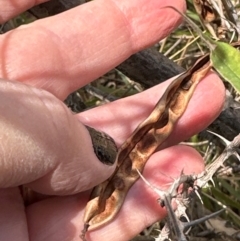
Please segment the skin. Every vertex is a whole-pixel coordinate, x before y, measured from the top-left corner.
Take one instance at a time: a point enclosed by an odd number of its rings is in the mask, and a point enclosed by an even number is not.
[[[181,21],[180,15],[170,9],[161,9],[161,7],[171,4],[181,11],[185,11],[185,1],[143,0],[96,0],[53,17],[40,20],[0,36],[0,76],[4,79],[0,80],[0,135],[1,139],[0,154],[0,196],[1,200],[0,211],[0,240],[36,241],[49,240],[67,241],[78,240],[83,226],[82,219],[84,208],[88,199],[90,189],[110,176],[115,166],[107,167],[99,162],[93,152],[91,140],[82,122],[111,135],[120,146],[140,122],[146,118],[170,81],[134,96],[117,101],[74,116],[61,102],[68,94],[98,77],[119,64],[135,52],[152,45],[169,34]],[[156,153],[149,159],[143,174],[149,182],[164,189],[183,169],[185,173],[197,173],[203,171],[204,165],[201,156],[193,149],[175,144],[200,131],[215,119],[220,112],[224,99],[224,87],[218,77],[211,73],[200,83],[186,111],[165,145],[170,147]],[[126,241],[154,222],[164,217],[166,213],[156,202],[157,196],[140,179],[130,191],[118,216],[110,223],[102,228],[89,233],[87,237],[89,241],[100,240]],[[23,0],[18,2],[13,0],[0,0],[0,21],[5,21],[34,5],[44,1]],[[44,199],[25,207],[18,186],[23,184],[45,195]]]

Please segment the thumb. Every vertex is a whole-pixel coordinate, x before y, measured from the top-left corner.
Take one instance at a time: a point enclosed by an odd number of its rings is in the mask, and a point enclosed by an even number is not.
[[[92,140],[86,127],[82,124],[79,121],[64,104],[51,94],[43,90],[24,85],[18,82],[0,80],[0,134],[1,138],[0,159],[1,172],[0,179],[0,188],[12,187],[25,184],[34,190],[46,194],[73,194],[91,188],[106,179],[114,171],[114,166],[105,165],[101,163],[94,152]],[[114,153],[107,158],[111,160],[115,160]]]

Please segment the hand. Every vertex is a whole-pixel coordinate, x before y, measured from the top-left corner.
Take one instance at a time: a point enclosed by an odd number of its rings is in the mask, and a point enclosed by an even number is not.
[[[139,123],[147,117],[163,92],[169,81],[137,95],[114,102],[74,116],[61,102],[70,93],[100,76],[120,63],[134,53],[154,43],[168,35],[181,21],[181,17],[170,9],[160,9],[164,6],[172,4],[163,0],[96,0],[53,17],[40,20],[2,35],[0,39],[1,58],[0,76],[5,79],[0,81],[0,121],[1,150],[0,157],[0,188],[1,203],[0,210],[0,240],[63,241],[77,240],[83,227],[82,217],[90,191],[83,192],[98,184],[110,176],[115,168],[100,164],[93,151],[90,137],[83,123],[110,134],[120,146]],[[163,218],[166,213],[156,202],[157,197],[140,179],[131,189],[119,214],[110,224],[89,234],[88,239],[102,241],[114,240],[119,241],[126,241],[157,220]],[[224,98],[224,88],[218,77],[211,72],[199,85],[187,109],[166,145],[169,146],[177,143],[206,127],[219,114]],[[183,168],[185,173],[196,173],[203,170],[204,164],[199,154],[191,148],[182,146],[172,146],[153,155],[148,162],[143,174],[150,183],[160,187],[170,182],[167,177],[177,177]],[[1,1],[4,8],[1,13],[2,22],[32,6],[32,1],[26,0],[16,5],[13,1]],[[18,186],[23,184],[40,193],[48,195],[44,200],[33,203],[25,208]],[[185,6],[184,1],[172,1],[175,7],[184,12]]]

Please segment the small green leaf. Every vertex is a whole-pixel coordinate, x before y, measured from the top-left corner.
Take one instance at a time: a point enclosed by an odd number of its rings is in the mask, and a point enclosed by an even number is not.
[[[229,44],[222,42],[215,42],[216,46],[214,50],[212,51],[210,55],[210,59],[215,70],[227,81],[231,84],[238,93],[240,93],[240,52]]]

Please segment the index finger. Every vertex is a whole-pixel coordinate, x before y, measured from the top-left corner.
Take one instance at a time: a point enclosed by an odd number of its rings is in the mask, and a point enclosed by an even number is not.
[[[151,45],[168,35],[180,22],[181,16],[170,9],[160,9],[168,5],[173,5],[182,12],[185,8],[185,1],[143,0],[96,0],[80,6],[53,17],[40,20],[0,36],[0,50],[1,54],[0,67],[0,76],[4,78],[18,80],[47,90],[62,100],[70,93],[105,73],[119,64],[131,55],[138,51]]]

